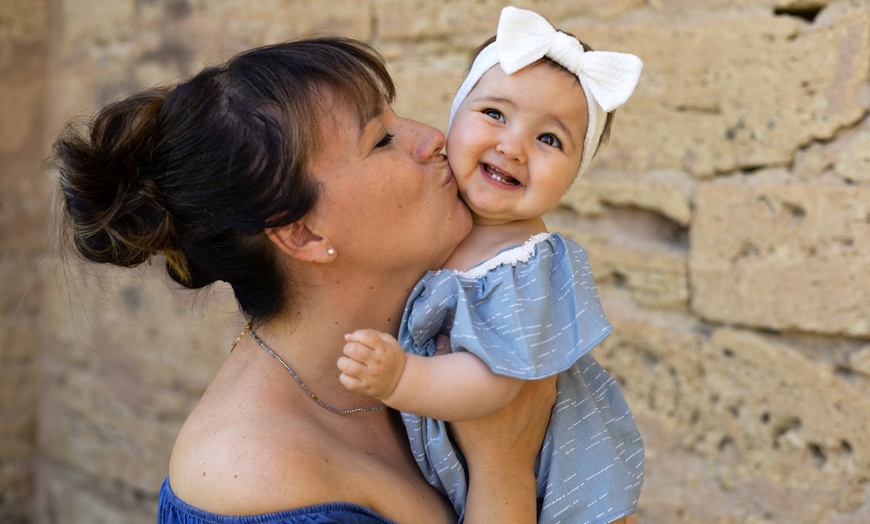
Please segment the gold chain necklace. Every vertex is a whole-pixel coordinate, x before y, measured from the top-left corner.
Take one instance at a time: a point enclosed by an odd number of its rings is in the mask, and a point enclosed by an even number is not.
[[[245,335],[249,334],[259,346],[284,366],[284,367],[312,400],[322,407],[334,413],[341,415],[346,415],[359,412],[369,412],[382,410],[386,408],[386,405],[372,407],[356,408],[345,410],[341,410],[326,403],[317,397],[305,384],[301,379],[289,366],[283,359],[263,342],[255,333],[250,322],[248,322],[243,330],[233,343],[231,347],[231,352]]]

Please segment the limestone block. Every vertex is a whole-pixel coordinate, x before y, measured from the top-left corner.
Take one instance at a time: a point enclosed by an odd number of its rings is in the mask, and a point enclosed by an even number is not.
[[[160,278],[138,282],[130,278],[121,289],[120,296],[123,306],[104,309],[96,321],[94,345],[95,362],[104,380],[121,400],[158,414],[185,415],[208,385],[229,351],[231,343],[241,330],[245,322],[236,316],[235,304],[224,288],[209,290],[225,300],[210,300],[200,305],[190,302],[195,298],[186,292],[167,293],[168,282]]]
[[[27,365],[12,365],[8,361],[0,360],[0,414],[21,409],[29,410],[36,406],[39,389],[39,382],[40,372],[35,363]]]
[[[682,310],[687,309],[689,296],[686,251],[671,242],[672,229],[667,222],[646,213],[633,213],[623,210],[615,211],[598,218],[582,217],[566,209],[558,209],[544,217],[549,229],[560,232],[573,239],[588,252],[596,283],[615,285],[626,290],[634,302],[653,309]]]
[[[616,290],[602,289],[603,305],[616,329],[593,353],[621,385],[647,444],[648,472],[641,501],[660,517],[653,522],[745,522],[750,516],[769,517],[772,521],[804,523],[835,522],[856,512],[867,513],[864,491],[870,471],[868,428],[870,417],[870,401],[859,387],[834,374],[832,368],[813,363],[777,339],[731,328],[709,332],[692,317],[677,314],[641,311]],[[706,472],[695,465],[699,458],[707,464]],[[679,521],[662,517],[683,514]]]
[[[41,416],[40,445],[41,453],[50,459],[59,461],[92,477],[102,476],[124,484],[130,488],[147,492],[155,491],[166,474],[169,456],[172,446],[185,414],[179,414],[175,417],[163,416],[128,403],[117,395],[117,390],[107,384],[106,376],[81,370],[53,369],[46,373],[46,388]]]
[[[870,278],[866,269],[870,260],[870,192],[869,188],[801,185],[760,185],[748,183],[715,183],[699,187],[690,238],[691,250],[689,259],[693,310],[708,320],[778,330],[787,330],[862,337],[870,336]]]
[[[49,10],[50,0],[5,0],[0,7],[0,18],[3,22],[0,26],[0,41],[5,37],[23,41],[40,41],[49,33]]]
[[[736,467],[739,476],[760,474],[785,485],[800,485],[814,477],[818,480],[840,482],[840,489],[829,506],[845,512],[864,504],[864,492],[870,471],[868,431],[870,422],[870,400],[851,384],[833,374],[831,370],[814,365],[786,347],[754,334],[725,328],[715,332],[710,343],[730,360],[730,365],[724,366],[722,379],[729,381],[733,392],[743,392],[733,398],[741,397],[737,417],[745,435],[732,435],[738,451],[745,445],[745,456],[755,462]],[[768,446],[789,456],[788,461],[770,460]],[[792,478],[796,468],[804,471],[805,478],[800,480]],[[820,504],[804,506],[808,508],[828,509]]]
[[[40,274],[44,282],[46,321],[46,346],[50,351],[50,358],[60,365],[85,366],[90,361],[93,348],[93,317],[96,306],[88,302],[93,298],[100,296],[100,280],[93,272],[98,266],[77,259],[73,253],[67,253],[62,256],[54,255],[46,258],[40,268]]]
[[[40,255],[39,251],[0,250],[0,278],[3,282],[3,292],[0,296],[0,313],[7,315],[11,318],[16,315],[24,318],[37,314],[42,304],[40,276],[41,272],[38,264],[34,264],[34,259]],[[40,227],[23,227],[24,232],[37,232],[42,230],[45,224],[40,223],[32,225]],[[0,356],[5,355],[5,350],[0,350]]]
[[[456,92],[462,81],[468,58],[465,53],[448,53],[436,51],[437,46],[416,43],[409,45],[390,45],[386,49],[390,71],[396,85],[397,93],[394,109],[401,116],[418,120],[437,128],[446,131],[449,118],[449,111]]]
[[[73,474],[53,465],[47,465],[42,487],[40,510],[40,522],[52,522],[58,524],[114,524],[123,522],[129,524],[153,524],[157,518],[157,491],[159,484],[146,492],[138,491],[124,491],[123,486],[106,482],[102,479]]]
[[[49,223],[51,200],[50,192],[39,165],[44,157],[39,148],[41,141],[37,139],[39,133],[35,129],[31,129],[36,147],[32,148],[25,146],[17,151],[6,154],[0,153],[0,163],[3,167],[0,176],[0,236],[3,240],[3,245],[0,249],[3,257],[15,256],[26,264],[20,274],[30,281],[35,263],[33,258],[46,249],[51,241],[55,239],[55,232]],[[4,265],[14,262],[0,261]]]
[[[302,0],[290,2],[279,0],[261,0],[241,3],[227,0],[208,2],[148,2],[120,1],[107,4],[85,0],[63,2],[64,29],[56,45],[52,66],[53,86],[65,96],[51,98],[49,122],[57,126],[75,116],[88,112],[125,94],[152,85],[169,83],[186,77],[207,65],[224,61],[236,53],[255,46],[289,40],[299,35],[329,32],[370,40],[373,23],[368,3],[355,0]]]
[[[203,392],[228,352],[231,343],[243,325],[228,287],[217,285],[198,295],[182,290],[167,277],[159,257],[152,265],[130,270],[118,269],[91,264],[58,266],[45,276],[49,279],[51,332],[50,336],[51,360],[95,373],[95,378],[112,390],[113,397],[136,408],[170,416],[184,416]]]
[[[35,134],[39,122],[37,109],[42,103],[44,92],[40,87],[44,84],[44,80],[38,76],[27,77],[23,75],[9,75],[5,67],[0,66],[0,91],[4,94],[0,99],[0,145],[0,151],[5,152],[15,151],[25,145],[27,139]]]
[[[685,11],[700,8],[709,9],[749,8],[754,7],[765,8],[763,7],[797,10],[818,9],[837,0],[721,0],[707,0],[702,3],[697,0],[650,0],[650,5],[657,10],[670,11]]]
[[[0,379],[0,406],[35,409],[39,375],[38,370],[42,346],[41,332],[44,326],[42,283],[34,260],[40,253],[14,252],[0,253],[0,279],[3,283],[3,292],[0,297],[0,375],[6,375]]]
[[[61,3],[60,8],[65,30],[62,35],[63,39],[62,46],[75,46],[87,43],[102,46],[118,41],[129,40],[135,33],[136,2],[122,1],[107,3],[93,2],[85,0],[72,0]]]
[[[867,345],[857,352],[851,355],[850,354],[849,363],[850,368],[870,378],[870,345]]]
[[[870,131],[866,127],[863,132],[853,138],[847,147],[838,158],[835,167],[835,172],[845,180],[852,182],[870,183]]]
[[[9,315],[4,317],[8,323],[0,332],[0,366],[12,361],[25,362],[32,362],[39,353],[41,341],[36,332],[42,326],[41,319],[34,322],[22,322],[20,318]]]
[[[630,290],[632,300],[639,305],[655,309],[678,310],[685,309],[688,301],[686,262],[685,256],[664,251],[652,252],[644,252],[613,246],[578,234],[575,240],[588,247],[595,257],[595,273],[596,282],[608,283],[613,282]]]
[[[47,54],[46,42],[49,36],[49,3],[45,0],[30,2],[15,0],[0,5],[0,94],[0,153],[17,152],[30,141],[39,139],[45,81]]]
[[[32,456],[35,448],[36,418],[31,409],[21,409],[0,414],[0,460],[19,460],[26,459]]]
[[[870,183],[870,119],[865,119],[861,124],[852,129],[845,130],[838,135],[834,141],[814,144],[804,150],[800,151],[795,155],[794,168],[795,174],[804,180],[815,180],[820,179],[824,176],[836,176],[848,182],[863,184]]]
[[[52,328],[46,337],[47,351],[41,419],[41,448],[44,454],[88,476],[113,478],[128,489],[155,492],[166,472],[168,457],[178,429],[228,353],[231,342],[242,328],[230,291],[220,285],[197,296],[178,290],[178,286],[169,283],[160,259],[151,264],[132,270],[117,270],[96,265],[66,266],[45,273],[49,282]]]
[[[617,111],[618,130],[601,154],[600,167],[638,172],[661,168],[680,168],[700,177],[745,168],[787,164],[802,145],[833,137],[839,129],[855,123],[866,111],[870,78],[870,8],[863,2],[833,2],[811,25],[797,17],[779,17],[754,10],[735,11],[726,16],[712,12],[694,12],[676,19],[665,13],[633,17],[617,24],[578,24],[577,30],[599,47],[636,52],[645,62],[643,77],[631,100]]]
[[[683,227],[688,226],[691,220],[692,201],[695,183],[688,173],[677,171],[652,171],[639,176],[617,171],[593,170],[582,179],[577,181],[562,199],[562,203],[583,214],[594,215],[601,214],[603,206],[629,206],[654,212],[674,221]]]
[[[220,0],[197,5],[192,14],[198,24],[206,24],[212,29],[220,29],[231,35],[246,47],[288,40],[301,35],[319,33],[339,34],[364,40],[371,40],[373,24],[371,0],[295,0],[291,2],[280,0],[257,0],[241,3],[230,0]]]
[[[19,506],[22,510],[33,494],[33,476],[26,459],[17,457],[6,460],[0,460],[0,486],[3,486],[2,496],[0,496],[0,522],[27,522],[24,517],[9,515],[16,512],[14,507]]]
[[[509,5],[538,12],[549,19],[555,26],[560,27],[560,21],[570,16],[590,16],[601,19],[613,18],[630,12],[643,6],[644,0],[577,0],[570,2],[553,2],[549,0],[486,0],[475,2],[452,0],[433,2],[422,0],[375,0],[375,8],[377,13],[379,37],[385,40],[416,40],[447,37],[456,38],[474,47],[495,33],[501,9]]]

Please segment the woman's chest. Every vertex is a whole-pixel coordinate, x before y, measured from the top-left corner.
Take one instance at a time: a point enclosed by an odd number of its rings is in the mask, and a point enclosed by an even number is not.
[[[367,506],[397,523],[411,522],[430,523],[440,523],[455,522],[456,517],[448,500],[426,482],[411,455],[408,441],[403,428],[400,435],[393,432],[371,432],[366,435],[353,436],[346,434],[334,441],[331,447],[335,455],[336,467],[331,476],[338,481],[341,491],[354,494],[353,498],[359,497],[358,503]]]

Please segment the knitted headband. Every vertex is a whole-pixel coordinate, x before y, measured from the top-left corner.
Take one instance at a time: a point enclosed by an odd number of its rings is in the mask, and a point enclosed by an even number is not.
[[[450,124],[459,108],[473,88],[484,74],[498,63],[508,76],[546,56],[576,76],[586,96],[589,117],[580,167],[577,176],[581,176],[589,167],[606,120],[606,114],[624,103],[635,90],[642,68],[642,62],[637,56],[623,53],[595,51],[586,52],[576,38],[556,30],[546,19],[534,12],[506,6],[502,11],[497,31],[496,41],[484,48],[476,58],[469,73],[458,90],[451,109]]]

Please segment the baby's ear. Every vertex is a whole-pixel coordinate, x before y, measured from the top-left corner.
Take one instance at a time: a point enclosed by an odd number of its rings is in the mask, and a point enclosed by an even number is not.
[[[275,228],[269,228],[265,230],[266,235],[281,251],[298,260],[307,262],[324,263],[332,262],[336,254],[329,240],[312,232],[301,220],[287,225]]]

